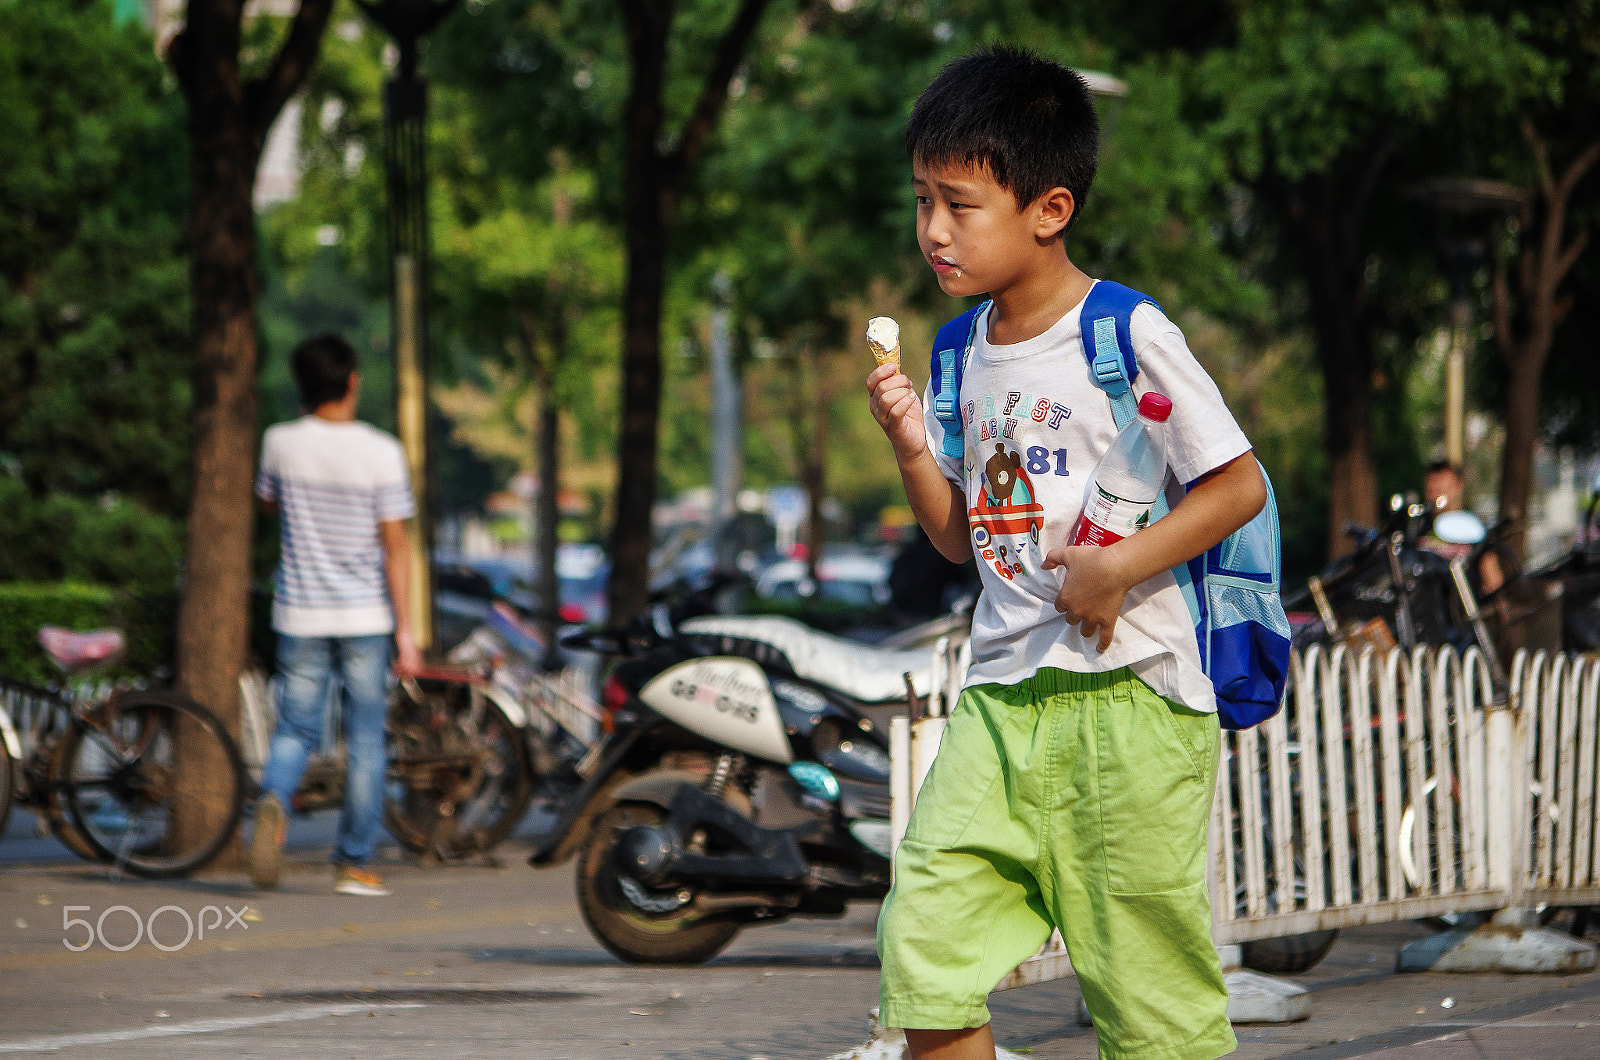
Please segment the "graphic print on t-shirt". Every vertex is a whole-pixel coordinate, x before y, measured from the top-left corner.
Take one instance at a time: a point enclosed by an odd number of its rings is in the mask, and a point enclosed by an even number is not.
[[[1027,545],[1037,547],[1043,525],[1044,508],[1036,501],[1033,485],[1023,468],[1021,455],[1001,442],[995,443],[993,452],[984,464],[983,482],[980,503],[968,510],[969,523],[978,554],[1003,577],[1009,580],[1026,571],[1022,558]]]
[[[1000,395],[989,394],[967,400],[963,414],[968,441],[965,464],[975,502],[967,512],[976,556],[1006,580],[1038,574],[1046,553],[1045,533],[1048,517],[1036,481],[1045,476],[1068,478],[1068,450],[1062,446],[1058,433],[1071,414],[1070,408],[1048,397],[1013,391]]]

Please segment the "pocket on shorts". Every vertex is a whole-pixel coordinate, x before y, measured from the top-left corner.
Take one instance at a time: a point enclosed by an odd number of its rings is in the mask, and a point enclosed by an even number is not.
[[[1112,892],[1127,894],[1145,894],[1171,891],[1203,882],[1213,777],[1219,740],[1216,718],[1169,703],[1145,687],[1137,687],[1131,702],[1120,698],[1102,707],[1099,746],[1099,787],[1107,885]]]
[[[969,693],[963,695],[956,709],[950,716],[935,759],[920,791],[907,828],[905,839],[936,848],[949,848],[958,844],[989,795],[1000,773],[1000,756],[995,737],[983,712],[976,707]]]

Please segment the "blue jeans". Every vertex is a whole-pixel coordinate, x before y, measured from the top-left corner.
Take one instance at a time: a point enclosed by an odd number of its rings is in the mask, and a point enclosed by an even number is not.
[[[381,832],[386,768],[385,728],[388,674],[392,639],[388,634],[344,637],[297,637],[279,634],[277,652],[278,686],[277,705],[278,717],[263,778],[263,793],[276,795],[285,810],[292,806],[292,796],[304,772],[309,755],[321,745],[325,730],[325,710],[334,679],[340,684],[346,768],[345,794],[333,861],[338,864],[363,866],[372,858]]]

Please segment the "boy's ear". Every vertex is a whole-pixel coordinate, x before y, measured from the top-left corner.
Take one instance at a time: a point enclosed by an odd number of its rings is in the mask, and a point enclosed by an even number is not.
[[[1044,193],[1036,202],[1036,236],[1043,240],[1053,239],[1060,235],[1075,214],[1076,206],[1075,198],[1069,190],[1064,187],[1055,187]]]

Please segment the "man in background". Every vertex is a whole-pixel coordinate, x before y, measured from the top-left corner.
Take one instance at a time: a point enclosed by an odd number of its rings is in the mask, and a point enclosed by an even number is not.
[[[345,796],[334,855],[336,893],[380,897],[391,893],[369,865],[381,832],[386,761],[384,731],[392,642],[395,668],[404,675],[422,667],[406,606],[409,590],[409,543],[405,523],[415,512],[403,450],[395,438],[355,418],[360,385],[355,352],[341,337],[325,334],[303,342],[292,354],[292,368],[305,416],[266,430],[255,493],[268,511],[281,515],[282,551],[273,609],[273,629],[277,632],[278,718],[255,815],[249,858],[251,880],[262,889],[276,888],[281,874],[287,810],[310,755],[323,738],[325,705],[336,680],[340,691],[346,760]]]

